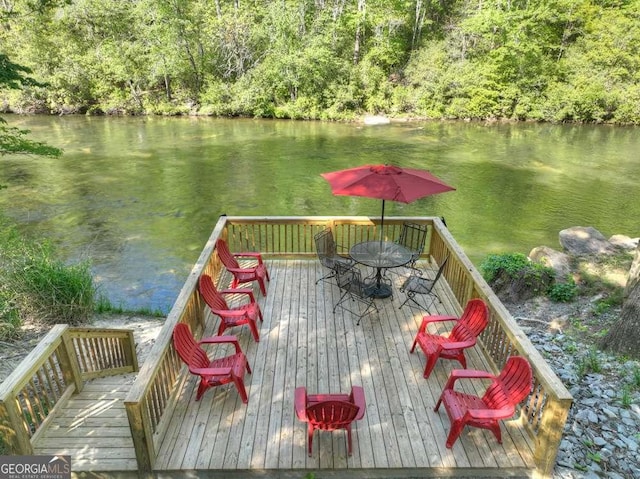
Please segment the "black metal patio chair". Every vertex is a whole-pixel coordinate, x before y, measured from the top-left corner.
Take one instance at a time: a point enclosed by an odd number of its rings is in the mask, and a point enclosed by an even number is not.
[[[400,235],[396,241],[399,244],[410,250],[412,253],[411,259],[407,265],[411,268],[415,268],[416,261],[419,259],[424,249],[428,229],[427,225],[418,224],[405,222],[402,227]]]
[[[417,307],[427,312],[436,299],[441,302],[435,290],[436,285],[441,277],[449,257],[448,254],[442,262],[433,280],[422,275],[426,273],[419,270],[415,273],[408,277],[400,288],[400,291],[406,293],[406,298],[399,308],[408,303],[410,307],[412,306]],[[425,297],[422,303],[419,297]]]
[[[354,267],[349,267],[337,262],[335,271],[337,283],[342,292],[340,299],[333,308],[333,313],[339,307],[358,317],[357,326],[365,315],[379,311],[373,299],[374,285],[370,285],[364,282],[358,268]]]
[[[336,275],[336,265],[341,264],[347,267],[351,267],[354,263],[351,258],[338,254],[338,247],[336,243],[331,228],[327,228],[316,234],[314,237],[318,259],[323,266],[330,270],[327,274],[316,281],[316,285],[321,281],[325,281],[335,277]]]

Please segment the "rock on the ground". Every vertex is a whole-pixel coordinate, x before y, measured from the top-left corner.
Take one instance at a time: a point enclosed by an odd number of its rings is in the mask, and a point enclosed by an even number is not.
[[[629,236],[617,234],[610,237],[608,241],[614,246],[622,250],[630,251],[636,249],[640,241],[640,238],[630,238]]]
[[[532,261],[540,262],[546,266],[551,268],[554,270],[556,279],[562,281],[571,273],[570,261],[570,257],[565,253],[558,251],[546,246],[540,246],[531,250],[528,256]]]
[[[559,236],[560,245],[569,253],[578,256],[601,254],[614,254],[617,250],[598,230],[592,227],[586,227],[576,226],[560,231]]]

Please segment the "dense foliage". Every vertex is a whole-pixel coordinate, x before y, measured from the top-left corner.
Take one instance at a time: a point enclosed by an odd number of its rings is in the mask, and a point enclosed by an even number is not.
[[[33,70],[35,78],[49,86],[28,85],[25,89],[4,92],[5,109],[16,111],[157,114],[195,113],[231,116],[344,119],[364,113],[440,118],[499,119],[640,123],[640,0],[293,0],[289,1],[203,0],[15,0],[0,4],[5,20],[0,28],[1,50],[15,56],[12,60]]]

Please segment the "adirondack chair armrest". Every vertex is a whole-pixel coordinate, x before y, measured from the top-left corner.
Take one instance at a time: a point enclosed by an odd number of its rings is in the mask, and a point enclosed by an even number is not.
[[[226,343],[233,344],[237,353],[242,352],[238,341],[236,337],[231,335],[225,335],[221,336],[210,337],[204,338],[197,343],[200,344],[221,344]]]
[[[220,314],[223,316],[228,318],[229,317],[242,317],[246,315],[246,311],[245,311],[238,309],[236,309],[231,310],[224,310],[224,314]],[[213,312],[217,314],[215,311]],[[221,309],[220,312],[222,311]]]
[[[232,367],[214,368],[195,368],[189,367],[189,370],[192,374],[202,376],[226,376],[232,373]]]
[[[453,369],[450,374],[450,378],[460,379],[464,378],[469,379],[495,379],[496,377],[495,375],[486,371],[481,370],[469,369]]]
[[[363,418],[366,410],[366,402],[364,394],[364,389],[359,386],[353,386],[350,397],[350,402],[354,404],[359,407],[359,410],[355,420],[359,420]]]
[[[457,321],[459,318],[455,316],[445,315],[434,315],[432,316],[424,316],[421,324],[419,328],[419,332],[425,332],[428,324],[432,323],[450,321]]]
[[[242,268],[226,267],[227,270],[231,273],[244,273],[253,268]]]
[[[246,257],[253,258],[258,261],[259,265],[263,263],[261,253],[253,252],[241,252],[239,253],[233,253],[233,257],[239,258]]]
[[[294,396],[294,405],[296,414],[298,418],[302,421],[306,421],[307,396],[306,387],[299,387],[295,389]]]
[[[495,375],[485,371],[480,370],[466,369],[453,369],[450,373],[448,380],[443,389],[443,391],[447,389],[453,389],[455,382],[459,379],[490,379],[495,380]]]
[[[469,409],[466,413],[472,418],[478,420],[496,420],[508,418],[512,417],[515,412],[515,407],[511,406],[508,406],[503,408],[491,410],[487,409]]]
[[[228,289],[220,290],[219,293],[222,294],[226,295],[239,294],[243,294],[248,295],[251,303],[255,303],[255,298],[252,290],[247,288],[242,288],[238,289]]]

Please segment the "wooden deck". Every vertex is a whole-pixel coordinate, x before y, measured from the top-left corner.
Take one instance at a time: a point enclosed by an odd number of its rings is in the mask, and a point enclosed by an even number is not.
[[[317,477],[346,474],[362,477],[466,476],[471,477],[530,476],[534,468],[532,441],[517,419],[503,423],[503,445],[499,445],[489,431],[467,428],[452,449],[446,449],[445,441],[450,425],[443,407],[438,413],[432,411],[449,372],[458,363],[439,361],[428,381],[422,377],[425,361],[421,352],[408,353],[422,316],[408,307],[398,308],[404,297],[396,285],[394,298],[376,300],[380,313],[366,316],[358,327],[354,318],[343,310],[331,313],[340,293],[335,284],[314,282],[326,273],[316,260],[268,260],[271,278],[266,299],[254,288],[266,319],[259,325],[261,341],[255,344],[247,327],[228,330],[239,337],[254,373],[245,377],[250,401],[244,405],[232,385],[208,390],[199,402],[195,401],[197,378],[190,375],[184,383],[155,464],[155,471],[216,471],[224,477],[236,471],[239,475],[292,474],[288,477],[302,477],[310,471]],[[37,454],[71,454],[73,471],[132,471],[137,465],[122,401],[134,375],[125,375],[91,381],[36,441]],[[345,433],[315,432],[312,458],[306,455],[306,425],[296,420],[293,406],[294,388],[305,385],[309,392],[349,392],[352,385],[363,386],[367,403],[366,416],[354,425],[354,455],[347,457]],[[441,287],[442,304],[435,303],[431,313],[456,313],[448,292]],[[468,353],[469,368],[489,368],[475,349]],[[217,329],[217,318],[207,317],[207,335]],[[482,392],[482,385],[461,382],[468,391]],[[401,276],[390,275],[398,284]]]

